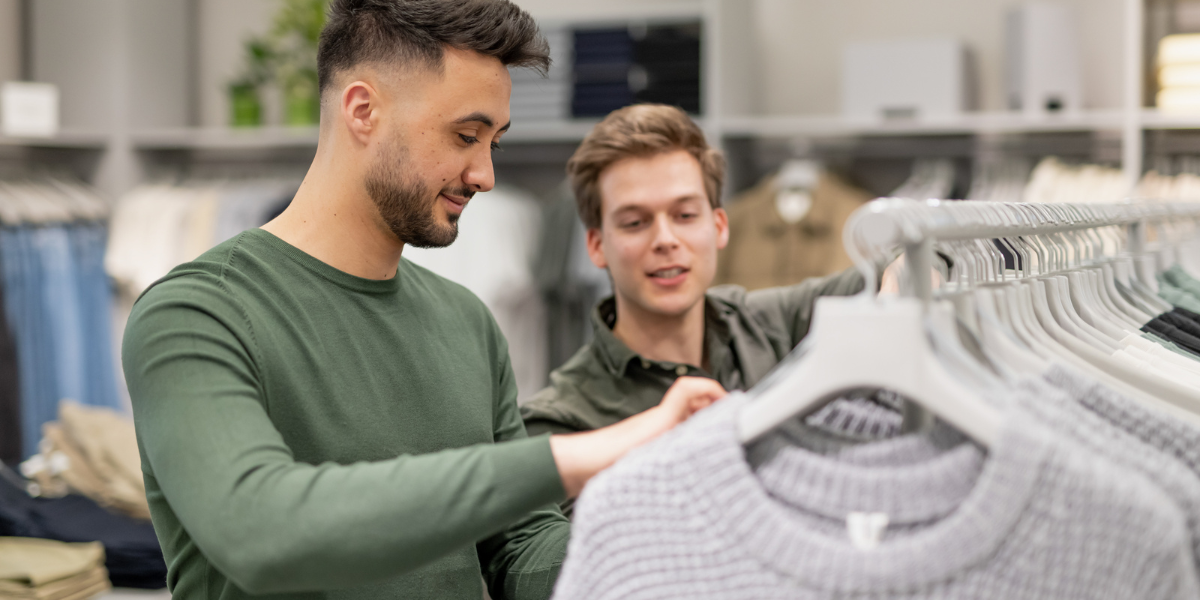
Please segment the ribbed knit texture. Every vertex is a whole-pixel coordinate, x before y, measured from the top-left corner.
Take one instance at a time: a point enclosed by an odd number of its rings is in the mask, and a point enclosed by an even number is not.
[[[1136,401],[1060,366],[1054,366],[1043,375],[1044,379],[1057,387],[1062,388],[1081,405],[1123,430],[1154,447],[1177,458],[1196,474],[1200,476],[1200,429],[1184,422],[1143,406]]]
[[[944,450],[937,445],[901,437],[823,456],[796,446],[781,445],[755,473],[735,433],[735,417],[748,396],[737,394],[726,399],[656,441],[636,451],[591,482],[579,500],[567,558],[555,592],[555,599],[658,598],[896,598],[1065,600],[1193,599],[1199,596],[1182,513],[1160,490],[1138,477],[1113,477],[1110,464],[1063,444],[1019,411],[1007,411],[1002,436],[986,454],[966,443]],[[888,512],[890,523],[878,548],[859,551],[849,540],[845,518],[850,511]]]
[[[1048,384],[1040,378],[1020,382],[1018,389],[1025,392],[1011,395],[1020,407],[1062,439],[1075,443],[1085,451],[1110,461],[1114,466],[1140,474],[1166,493],[1185,516],[1194,558],[1200,557],[1200,479],[1179,460],[1149,445],[1082,406],[1062,389]]]

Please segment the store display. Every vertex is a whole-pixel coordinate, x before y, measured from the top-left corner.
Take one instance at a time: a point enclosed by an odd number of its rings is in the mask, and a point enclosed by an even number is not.
[[[751,290],[796,284],[808,278],[829,275],[847,268],[852,264],[846,253],[841,236],[842,228],[850,214],[871,198],[868,193],[852,186],[830,172],[822,172],[812,193],[810,205],[799,220],[788,222],[779,212],[777,181],[774,177],[767,178],[731,202],[727,210],[729,215],[730,242],[719,254],[715,285],[736,284]]]
[[[70,493],[77,493],[88,497],[108,509],[140,519],[150,520],[133,420],[110,409],[89,407],[67,400],[60,402],[58,420],[42,424],[43,436],[38,453],[21,464],[21,473],[38,484],[41,497],[61,497]]]
[[[71,543],[100,543],[104,550],[104,565],[113,586],[149,589],[158,589],[165,586],[166,566],[151,522],[109,512],[84,496],[73,495],[52,499],[30,497],[27,491],[5,477],[0,477],[0,536],[36,538]]]
[[[104,549],[100,543],[82,543],[72,544],[32,538],[0,537],[0,600],[86,600],[109,590],[111,586],[104,565]]]
[[[1193,113],[1200,109],[1200,34],[1189,33],[1164,36],[1159,42],[1156,60],[1159,88],[1156,98],[1156,105],[1161,111],[1169,113]]]
[[[970,67],[967,48],[956,39],[925,39],[851,42],[846,44],[843,52],[842,67],[841,110],[843,116],[853,119],[876,121],[897,119],[904,120],[952,117],[975,108],[973,72]]]
[[[612,111],[637,102],[654,102],[674,105],[694,114],[700,113],[700,28],[698,24],[650,25],[642,27],[592,29],[575,29],[573,43],[573,90],[571,112],[573,117],[603,117]]]
[[[1005,25],[1006,93],[1008,108],[1032,114],[1041,114],[1080,111],[1085,105],[1083,94],[1083,75],[1076,13],[1071,6],[1059,3],[1039,2],[1020,5],[1009,12]]]
[[[949,264],[941,293],[953,299],[958,323],[930,326],[942,361],[1005,418],[991,444],[955,427],[926,407],[885,390],[851,391],[747,445],[739,437],[738,415],[762,390],[732,397],[615,466],[587,486],[556,597],[797,597],[866,596],[881,598],[1200,598],[1200,419],[1200,255],[1195,218],[1149,224],[1144,240],[1123,227],[937,244]],[[433,356],[474,317],[496,321],[480,353],[505,343],[523,407],[613,312],[609,274],[591,263],[573,198],[565,188],[538,198],[562,177],[562,159],[592,120],[639,101],[676,105],[695,117],[729,158],[730,243],[720,254],[716,282],[762,291],[851,268],[844,225],[874,195],[971,200],[970,206],[1015,203],[1009,224],[1069,214],[1084,220],[1124,202],[1200,201],[1200,160],[1190,154],[1189,114],[1200,110],[1200,38],[1195,1],[1075,10],[1061,2],[852,10],[830,4],[810,15],[786,3],[688,0],[620,6],[535,6],[552,55],[548,74],[512,68],[511,129],[493,158],[498,190],[477,196],[462,218],[458,242],[445,249],[404,248],[402,264],[422,284],[450,279],[439,306],[460,318],[423,322],[422,351]],[[0,56],[22,79],[54,82],[64,109],[50,118],[45,87],[16,122],[8,94],[0,103],[0,461],[28,477],[0,468],[0,537],[0,565],[0,599],[83,600],[117,586],[163,588],[168,570],[152,525],[143,467],[117,356],[131,303],[177,265],[270,220],[290,202],[316,145],[320,106],[314,57],[329,0],[284,0],[269,7],[165,0],[143,11],[59,10],[28,1],[19,13],[23,56]],[[369,551],[346,563],[336,549],[367,548],[388,513],[365,528],[315,531],[345,507],[323,504],[305,518],[286,518],[290,552],[322,533],[346,538],[279,580],[308,592],[304,578],[319,571],[351,588],[376,584],[363,571],[393,568]],[[448,548],[440,523],[420,524],[413,580],[436,590],[442,568],[482,571],[489,585],[540,514],[508,533]],[[761,332],[784,317],[733,313],[709,319],[707,332],[741,331],[705,373],[732,388],[734,365],[766,387],[795,364],[769,369],[793,347]],[[383,406],[353,415],[316,407],[329,444],[357,444],[422,459],[445,450],[391,430],[365,442]],[[652,407],[678,375],[677,366],[629,363],[663,385],[586,424],[609,425],[630,406]],[[439,500],[450,520],[482,518],[461,509],[462,496],[494,494],[476,477]],[[452,428],[487,442],[497,419],[516,437],[513,415],[470,415]],[[183,584],[238,587],[229,563],[208,556],[203,573]],[[200,554],[186,527],[159,517],[163,543]],[[308,463],[284,426],[278,453],[303,468],[329,469],[329,462]],[[453,411],[457,379],[450,369],[427,385]],[[343,359],[362,347],[335,326],[308,349],[341,343]],[[550,591],[557,571],[542,571],[516,584]],[[311,317],[325,327],[351,308],[344,301]],[[1154,106],[1119,116],[1127,100],[1148,94]],[[232,523],[212,502],[201,501],[208,523]],[[462,369],[477,357],[459,352],[436,363]],[[218,433],[247,423],[226,412],[220,427],[197,426]],[[1124,24],[1140,22],[1145,38],[1125,39]],[[501,478],[530,477],[530,469],[506,469]],[[548,479],[539,491],[548,505],[556,487]],[[1098,67],[1115,61],[1147,72]],[[461,592],[477,598],[475,574]],[[871,344],[845,335],[851,349]]]

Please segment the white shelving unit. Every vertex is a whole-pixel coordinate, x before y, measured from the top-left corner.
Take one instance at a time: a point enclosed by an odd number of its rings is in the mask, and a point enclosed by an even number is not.
[[[98,151],[106,149],[110,140],[109,135],[101,133],[77,132],[66,131],[54,136],[45,138],[37,137],[12,137],[0,136],[0,147],[56,148],[65,149],[94,150]]]
[[[1125,49],[1124,64],[1112,69],[1121,69],[1125,104],[1122,108],[1043,116],[1009,112],[970,113],[951,118],[895,122],[854,120],[835,115],[757,115],[755,92],[759,88],[753,51],[753,15],[743,0],[675,0],[611,6],[599,3],[581,13],[579,6],[555,5],[535,15],[546,25],[598,25],[697,19],[704,29],[701,103],[705,112],[700,122],[713,139],[800,139],[873,137],[1018,135],[1058,132],[1107,132],[1121,139],[1123,167],[1132,186],[1142,172],[1143,137],[1147,131],[1200,129],[1200,116],[1165,115],[1142,107],[1145,0],[1123,0],[1125,8],[1124,31],[1113,33]],[[137,110],[128,108],[139,118],[116,123],[108,133],[68,132],[49,140],[0,138],[0,147],[67,148],[103,150],[101,178],[112,182],[110,192],[118,193],[139,180],[141,158],[157,152],[200,151],[212,155],[227,151],[259,151],[266,153],[316,147],[317,128],[266,127],[253,129],[168,127],[153,126],[182,118],[173,113],[148,123]],[[558,122],[518,122],[505,137],[504,143],[523,145],[575,143],[582,139],[597,121],[593,118]],[[157,56],[147,64],[135,64],[143,80],[153,80],[150,75],[168,73],[180,78],[173,61]],[[183,8],[171,7],[187,0],[161,0],[151,3],[179,23]],[[140,98],[140,105],[185,102],[184,86],[152,104]],[[114,83],[97,83],[74,93],[109,93]],[[77,22],[65,27],[52,24],[38,29],[48,34],[80,27]],[[150,0],[102,0],[106,3],[146,3]],[[60,85],[66,93],[80,86],[70,81]],[[67,71],[74,64],[50,65],[59,71]],[[136,35],[130,47],[140,48]]]

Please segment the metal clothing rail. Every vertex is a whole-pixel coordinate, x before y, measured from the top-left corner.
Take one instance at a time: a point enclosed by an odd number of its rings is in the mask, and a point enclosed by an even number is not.
[[[928,300],[933,296],[931,276],[934,242],[1043,235],[1107,227],[1128,227],[1130,251],[1141,252],[1144,244],[1146,224],[1200,220],[1200,203],[1041,204],[973,201],[916,200],[893,198],[883,198],[868,203],[852,214],[844,229],[844,243],[849,254],[866,274],[875,275],[865,254],[901,247],[904,251],[915,297]]]

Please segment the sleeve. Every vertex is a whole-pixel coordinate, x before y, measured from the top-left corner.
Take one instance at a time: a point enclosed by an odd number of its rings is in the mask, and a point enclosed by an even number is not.
[[[794,347],[808,334],[816,299],[823,296],[848,296],[861,292],[864,288],[862,274],[853,267],[836,274],[819,278],[810,278],[799,284],[792,286],[764,289],[746,293],[745,304],[753,318],[765,327],[785,332],[790,338],[790,345]]]
[[[400,574],[502,531],[537,508],[565,497],[547,438],[513,440],[374,462],[314,465],[297,462],[264,408],[250,325],[217,276],[189,276],[168,281],[144,295],[133,311],[124,338],[123,360],[144,460],[174,515],[210,562],[242,589],[255,594],[344,587]]]
[[[564,559],[570,532],[570,524],[555,504],[547,504],[531,512],[499,533],[485,539],[476,545],[484,578],[491,596],[497,600],[528,600],[549,598],[552,592]],[[528,439],[517,403],[517,388],[507,349],[501,334],[497,331],[501,343],[500,396],[497,401],[495,439],[498,444]],[[549,436],[543,436],[536,439],[546,442]]]

